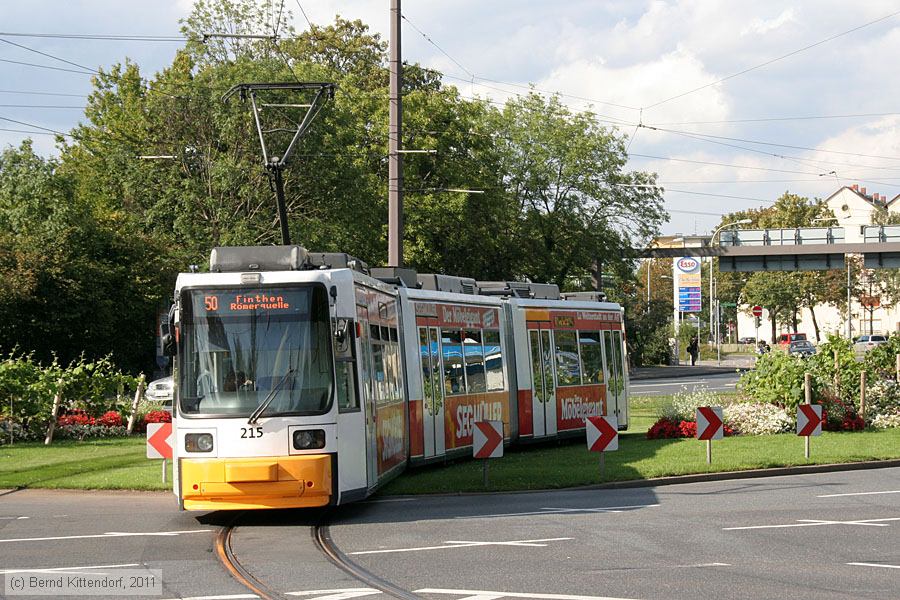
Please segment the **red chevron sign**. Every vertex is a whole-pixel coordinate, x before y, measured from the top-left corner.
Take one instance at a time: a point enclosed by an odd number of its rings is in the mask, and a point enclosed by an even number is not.
[[[823,422],[822,415],[822,406],[811,404],[801,404],[798,406],[797,419],[797,435],[806,437],[821,435]]]
[[[721,407],[698,407],[696,411],[697,425],[697,439],[702,440],[715,440],[722,439],[724,435],[723,415]]]
[[[147,458],[156,458],[171,459],[173,455],[173,451],[172,447],[173,437],[172,423],[158,423],[154,424],[147,424]]]
[[[586,418],[585,424],[588,449],[595,452],[612,451],[618,450],[618,435],[617,418],[614,416],[592,416]]]
[[[479,421],[474,423],[475,427],[473,431],[473,457],[485,459],[490,458],[498,458],[503,456],[503,422],[498,420],[493,421]]]

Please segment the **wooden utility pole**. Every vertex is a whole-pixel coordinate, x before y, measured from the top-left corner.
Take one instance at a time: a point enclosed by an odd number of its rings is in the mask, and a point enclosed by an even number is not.
[[[389,67],[389,139],[388,226],[388,266],[403,267],[402,239],[403,235],[403,184],[401,142],[402,124],[402,99],[401,18],[400,0],[391,0],[390,18]]]

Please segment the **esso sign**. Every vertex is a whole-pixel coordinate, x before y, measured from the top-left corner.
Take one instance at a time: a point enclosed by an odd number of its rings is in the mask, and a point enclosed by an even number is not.
[[[676,265],[679,271],[683,272],[688,273],[695,271],[700,267],[700,262],[696,259],[692,257],[684,257],[677,260]]]

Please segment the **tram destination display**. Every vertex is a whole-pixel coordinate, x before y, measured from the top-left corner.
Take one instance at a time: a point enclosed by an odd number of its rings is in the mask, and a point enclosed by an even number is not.
[[[310,291],[306,289],[277,289],[255,290],[238,289],[240,290],[206,290],[194,292],[192,306],[194,313],[197,317],[211,316],[237,316],[249,314],[291,315],[304,314],[308,312]]]

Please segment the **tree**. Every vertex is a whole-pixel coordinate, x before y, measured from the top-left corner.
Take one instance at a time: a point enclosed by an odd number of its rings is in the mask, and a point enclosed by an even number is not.
[[[599,126],[590,113],[573,113],[554,97],[547,99],[534,93],[508,102],[494,120],[504,188],[519,208],[520,220],[519,242],[524,252],[522,274],[536,281],[551,281],[563,287],[571,276],[580,276],[591,271],[602,257],[602,268],[630,275],[633,256],[631,249],[640,246],[656,233],[666,217],[654,174],[624,171],[627,159],[623,139],[615,131]]]

